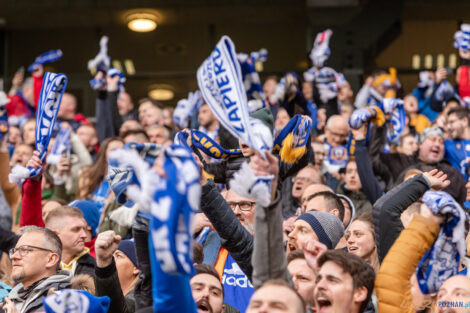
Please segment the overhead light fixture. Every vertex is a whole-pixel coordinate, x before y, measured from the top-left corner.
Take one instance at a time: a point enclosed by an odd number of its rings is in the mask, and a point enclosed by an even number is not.
[[[136,32],[149,32],[154,30],[157,26],[156,17],[154,14],[146,13],[135,13],[133,14],[132,14],[127,17],[129,29]]]
[[[174,91],[169,88],[169,86],[165,85],[154,85],[156,86],[151,86],[151,88],[148,94],[149,97],[154,100],[161,101],[166,101],[170,100],[174,98]]]

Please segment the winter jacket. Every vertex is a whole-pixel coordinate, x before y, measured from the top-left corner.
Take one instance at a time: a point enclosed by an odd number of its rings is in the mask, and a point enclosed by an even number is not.
[[[218,191],[213,181],[209,180],[202,188],[201,201],[201,210],[207,217],[219,235],[221,239],[222,246],[228,251],[244,273],[251,280],[252,271],[251,260],[251,256],[253,249],[253,237],[241,224],[226,201]]]
[[[374,204],[384,193],[382,188],[373,171],[366,144],[366,140],[359,140],[355,142],[355,147],[354,154],[357,166],[357,170],[362,186],[362,190],[371,204]]]
[[[135,303],[134,292],[133,290],[125,296],[124,295],[121,288],[115,261],[114,262],[114,258],[109,266],[101,268],[97,266],[95,269],[95,274],[94,278],[96,291],[96,296],[107,296],[111,299],[110,303],[109,312],[124,313],[133,313],[135,310]]]
[[[88,276],[94,277],[95,273],[96,261],[89,253],[86,253],[77,260],[77,266],[75,270],[74,275],[85,274],[90,275]]]
[[[103,91],[99,91],[97,95],[96,104],[96,115],[97,121],[101,121],[97,125],[98,138],[100,143],[105,139],[111,137],[117,136],[120,128],[123,122],[121,117],[118,112],[117,103],[118,91],[112,92]]]
[[[403,231],[390,249],[381,266],[375,281],[375,288],[378,301],[378,308],[380,313],[409,313],[414,312],[412,297],[411,292],[410,280],[416,269],[419,262],[426,252],[429,250],[436,239],[440,230],[439,225],[431,219],[416,214],[410,224]]]
[[[403,225],[400,218],[402,212],[406,210],[411,204],[415,202],[430,188],[430,184],[424,175],[420,174],[411,178],[396,187],[387,193],[376,202],[373,209],[375,237],[378,250],[379,261],[381,262],[385,257],[390,248],[403,229]]]
[[[52,288],[55,290],[59,290],[69,288],[72,277],[71,273],[67,271],[60,271],[54,275],[37,282],[25,289],[21,283],[17,284],[10,292],[8,298],[14,302],[19,313],[41,312],[45,310],[42,301],[42,297],[47,296],[48,291]]]

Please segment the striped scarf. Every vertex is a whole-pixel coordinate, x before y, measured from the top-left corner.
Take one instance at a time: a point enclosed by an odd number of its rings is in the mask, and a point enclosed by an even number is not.
[[[187,143],[187,139],[191,134],[191,141],[194,146],[209,156],[216,159],[223,159],[229,157],[242,155],[241,149],[226,149],[221,146],[215,141],[207,135],[197,130],[190,130],[190,135],[186,132],[178,132],[175,138],[175,144],[184,145],[187,149],[191,150]]]
[[[60,60],[62,58],[63,54],[61,50],[51,50],[49,51],[44,53],[37,57],[33,63],[28,67],[28,71],[31,73],[35,71],[39,65],[42,65]]]

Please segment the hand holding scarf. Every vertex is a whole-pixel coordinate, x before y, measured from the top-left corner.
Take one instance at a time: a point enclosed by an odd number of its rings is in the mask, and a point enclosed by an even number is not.
[[[433,214],[444,216],[444,221],[441,227],[438,237],[429,251],[423,257],[419,263],[416,271],[418,283],[421,290],[424,294],[435,293],[446,279],[458,273],[460,259],[466,255],[465,236],[465,223],[467,219],[467,215],[458,203],[448,193],[441,191],[427,191],[424,195],[422,200],[429,208]]]
[[[48,146],[52,133],[63,94],[65,91],[67,83],[67,77],[63,74],[57,74],[46,72],[43,79],[43,83],[39,99],[36,115],[35,138],[36,141],[35,148],[40,153],[39,157],[42,163],[45,159]],[[42,168],[37,169],[27,168],[18,165],[13,168],[9,178],[10,182],[18,182],[23,179],[35,177],[41,173]]]

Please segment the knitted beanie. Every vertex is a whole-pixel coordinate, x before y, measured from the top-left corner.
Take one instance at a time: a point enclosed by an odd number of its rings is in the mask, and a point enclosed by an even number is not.
[[[90,227],[92,231],[92,235],[94,236],[96,235],[96,231],[98,227],[100,216],[99,208],[97,204],[95,202],[87,200],[76,200],[68,204],[70,206],[78,208],[82,212],[87,223]]]
[[[122,240],[119,245],[117,250],[118,250],[124,253],[131,261],[136,267],[138,267],[136,254],[134,242],[133,240]]]
[[[274,119],[271,110],[268,108],[264,108],[256,111],[251,114],[250,117],[255,118],[261,120],[273,133],[274,123]]]
[[[425,129],[424,129],[421,134],[419,140],[419,144],[423,143],[427,137],[431,136],[432,135],[436,135],[442,137],[444,140],[444,134],[441,128],[439,127],[429,127]]]
[[[328,249],[333,249],[337,244],[344,234],[344,227],[340,220],[334,215],[330,213],[317,211],[309,211],[299,216],[296,220],[302,220],[308,223],[316,234],[320,242],[326,245]]]

